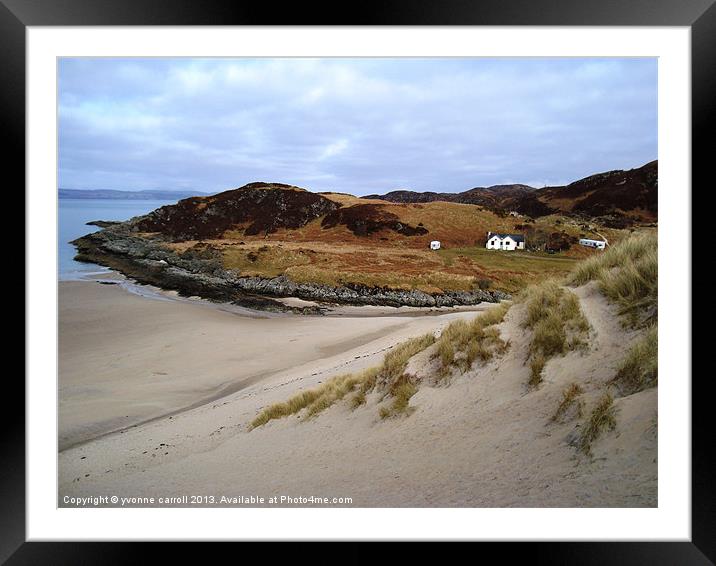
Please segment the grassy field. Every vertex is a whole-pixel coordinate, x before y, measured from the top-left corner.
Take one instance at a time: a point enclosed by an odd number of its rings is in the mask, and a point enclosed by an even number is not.
[[[498,289],[508,292],[516,292],[528,284],[568,273],[578,260],[563,256],[529,252],[488,250],[476,246],[446,249],[435,252],[428,250],[404,250],[387,247],[347,244],[322,245],[290,242],[250,242],[229,244],[225,241],[221,248],[225,267],[236,270],[245,275],[272,277],[284,274],[299,283],[316,283],[329,285],[358,284],[404,289],[418,289],[431,293],[451,290]]]
[[[469,270],[474,270],[476,279],[492,281],[493,286],[509,292],[514,292],[523,289],[527,284],[536,283],[557,276],[561,276],[571,271],[578,259],[558,254],[553,255],[539,252],[490,250],[480,247],[467,247],[463,248],[443,249],[438,252],[444,263],[445,268],[449,270],[455,269],[461,266]]]

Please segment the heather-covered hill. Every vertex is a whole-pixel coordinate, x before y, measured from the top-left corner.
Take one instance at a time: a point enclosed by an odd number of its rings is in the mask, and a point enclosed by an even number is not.
[[[282,228],[296,229],[338,208],[336,203],[320,195],[290,185],[258,182],[207,197],[193,197],[181,200],[177,204],[164,206],[137,220],[136,229],[145,232],[158,232],[177,240],[188,240],[221,237],[226,230],[242,226],[246,235],[266,235]]]
[[[397,190],[381,195],[373,194],[361,198],[369,200],[381,200],[396,203],[423,203],[439,201],[479,205],[492,209],[502,209],[509,208],[526,195],[535,190],[533,187],[520,184],[498,185],[488,187],[476,187],[460,193],[432,192],[419,192],[407,190]]]
[[[586,218],[600,218],[603,223],[617,227],[623,227],[636,222],[655,222],[658,217],[658,161],[652,161],[639,168],[628,170],[616,170],[592,175],[564,186],[556,186],[536,189],[527,185],[516,184],[474,188],[460,193],[430,192],[417,192],[406,190],[393,191],[383,195],[369,195],[362,198],[399,203],[422,203],[439,201],[479,205],[499,213],[514,211],[533,218],[557,214],[562,214]]]
[[[602,217],[620,217],[645,222],[657,221],[658,215],[658,161],[652,161],[639,168],[628,170],[615,170],[590,176],[562,187],[548,187],[535,192],[537,199],[552,211],[595,218]],[[529,215],[529,210],[520,206],[516,209]]]

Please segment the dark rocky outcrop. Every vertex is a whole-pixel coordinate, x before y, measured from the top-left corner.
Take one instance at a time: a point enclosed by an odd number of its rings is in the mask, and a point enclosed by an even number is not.
[[[130,225],[124,224],[84,236],[72,242],[78,249],[75,260],[95,263],[114,269],[142,284],[153,285],[166,290],[175,290],[182,296],[198,296],[211,301],[232,303],[251,308],[275,311],[292,310],[277,301],[268,298],[248,295],[233,286],[230,280],[230,273],[223,270],[221,262],[212,253],[203,258],[189,256],[185,258],[181,255],[162,247],[162,241],[143,238],[132,234]]]
[[[282,297],[292,296],[319,302],[360,305],[370,305],[430,307],[473,305],[483,302],[494,302],[509,298],[509,295],[496,291],[450,291],[439,294],[430,294],[417,290],[399,290],[383,287],[369,287],[362,285],[347,285],[335,287],[308,283],[296,283],[284,276],[274,278],[240,277],[235,281],[243,290],[263,294]]]
[[[344,225],[354,234],[358,236],[366,236],[385,229],[394,231],[406,236],[424,235],[428,233],[427,229],[420,226],[414,227],[400,221],[398,216],[386,210],[380,204],[361,204],[338,209],[325,216],[321,223],[323,228],[330,228],[340,225]]]
[[[372,194],[360,197],[367,200],[381,200],[393,203],[399,203],[403,204],[412,203],[424,203],[438,201],[455,202],[456,193],[442,193],[430,191],[420,192],[408,190],[395,190],[382,195],[376,194]]]
[[[246,235],[269,234],[283,228],[295,229],[339,208],[338,204],[320,195],[288,185],[273,183],[252,183],[240,188],[223,192],[213,196],[187,198],[174,205],[164,206],[135,221],[135,229],[144,232],[156,232],[178,241],[220,237],[226,230],[241,227]]]
[[[515,207],[515,210],[519,213],[532,218],[537,218],[555,213],[558,210],[549,206],[540,200],[536,194],[530,194],[518,202]]]

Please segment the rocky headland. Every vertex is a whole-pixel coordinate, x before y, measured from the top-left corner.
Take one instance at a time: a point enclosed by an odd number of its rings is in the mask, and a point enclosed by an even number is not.
[[[109,224],[102,230],[82,237],[72,242],[78,248],[77,260],[99,264],[118,271],[142,284],[154,285],[163,289],[176,291],[183,296],[196,296],[216,302],[227,302],[254,309],[274,311],[290,311],[316,315],[321,312],[321,307],[289,307],[274,298],[293,297],[324,304],[429,307],[449,307],[471,305],[508,299],[510,295],[499,290],[447,291],[433,294],[415,289],[407,290],[352,284],[337,286],[309,283],[296,283],[286,276],[268,277],[246,276],[237,271],[224,268],[219,250],[210,243],[201,244],[181,253],[166,246],[170,240],[164,235],[139,235],[153,219],[146,216],[135,218],[123,223]]]

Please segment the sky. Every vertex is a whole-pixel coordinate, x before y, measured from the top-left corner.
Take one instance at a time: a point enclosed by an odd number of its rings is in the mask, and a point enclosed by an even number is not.
[[[316,191],[339,191],[358,195],[402,189],[454,192],[497,184],[562,185],[597,172],[638,167],[657,158],[657,59],[527,58],[400,59],[396,58],[136,59],[64,58],[59,61],[59,187],[77,189],[175,189],[217,192],[257,181],[288,183]]]

